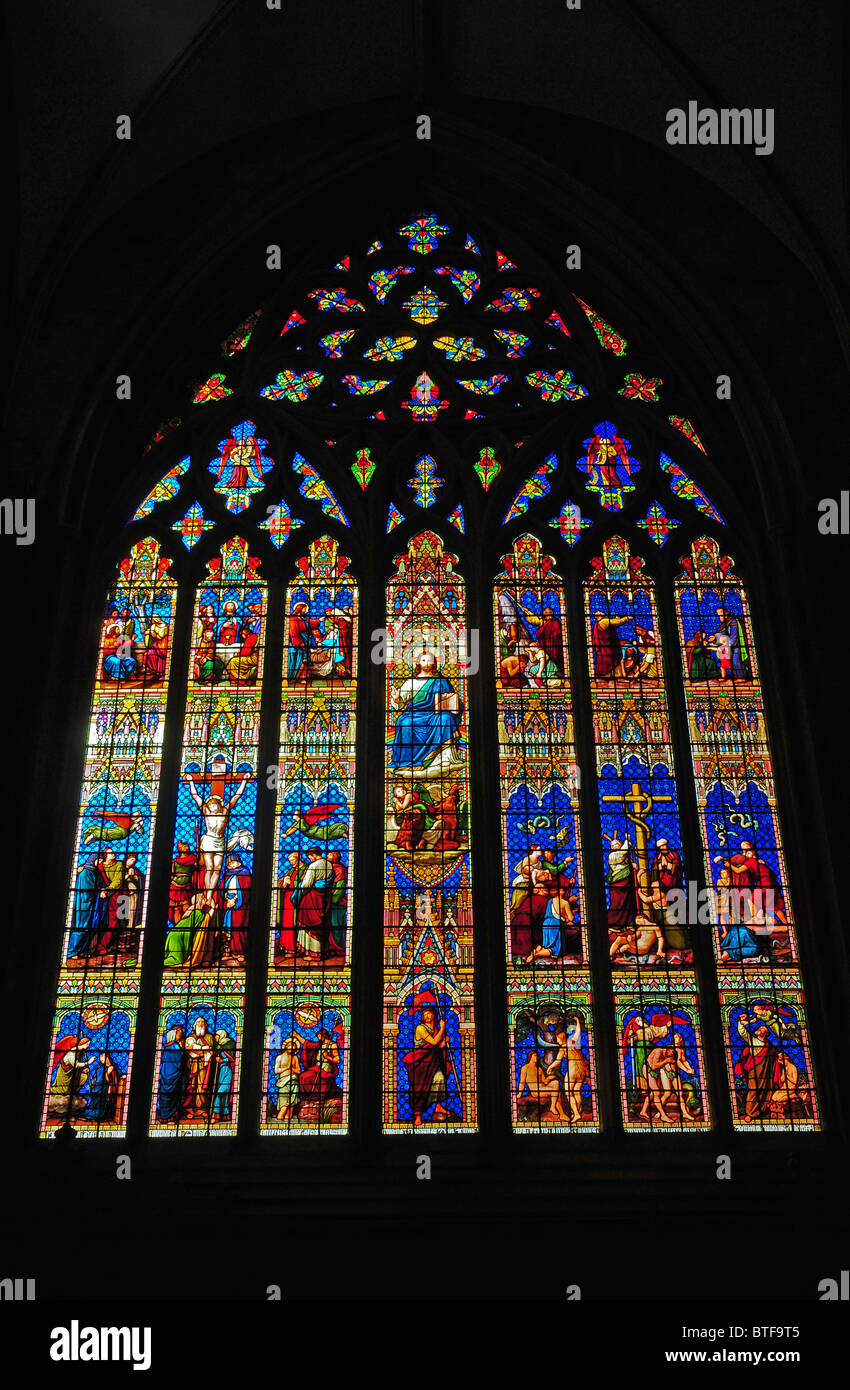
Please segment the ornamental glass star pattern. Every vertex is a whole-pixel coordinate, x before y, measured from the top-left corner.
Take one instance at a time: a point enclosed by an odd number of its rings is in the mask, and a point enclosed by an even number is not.
[[[281,548],[295,529],[303,525],[302,521],[292,515],[286,502],[281,502],[268,509],[266,518],[258,524],[261,529],[266,531],[277,549]]]
[[[428,508],[436,502],[438,490],[444,485],[444,480],[436,474],[437,463],[430,455],[423,455],[416,462],[414,469],[414,475],[408,484],[414,492],[414,498],[418,506],[424,509]]]
[[[583,516],[577,503],[567,500],[563,505],[558,515],[550,520],[550,525],[558,531],[564,541],[571,547],[575,545],[579,539],[582,531],[590,528],[593,524],[592,519]]]
[[[658,546],[662,547],[673,530],[680,525],[679,521],[669,516],[657,501],[651,504],[645,517],[635,523],[646,531],[651,538]]]
[[[233,394],[232,390],[225,385],[225,374],[215,374],[197,386],[194,391],[193,398],[193,403],[198,404],[225,398]]]
[[[173,523],[171,528],[180,536],[187,549],[192,549],[206,531],[213,529],[214,523],[206,518],[199,504],[195,501],[187,510],[183,517]]]
[[[630,373],[625,376],[623,386],[619,388],[618,394],[628,399],[633,399],[648,402],[657,402],[659,398],[659,389],[662,384],[661,378],[648,378],[636,373]]]

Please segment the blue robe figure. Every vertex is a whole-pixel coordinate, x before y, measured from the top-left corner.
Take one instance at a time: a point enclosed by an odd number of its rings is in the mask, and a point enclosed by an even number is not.
[[[75,904],[73,924],[69,939],[68,958],[90,955],[97,945],[100,932],[108,927],[108,899],[99,895],[107,886],[106,879],[98,867],[99,851],[88,856],[79,870],[75,892]]]
[[[176,1119],[185,1090],[187,1071],[186,1058],[182,1040],[182,1029],[175,1027],[168,1030],[162,1051],[159,1081],[158,1110],[160,1120],[165,1121]]]
[[[556,957],[562,955],[562,920],[555,915],[554,906],[555,898],[549,898],[544,915],[542,926],[542,946],[551,951],[552,955]]]
[[[755,936],[743,924],[735,924],[729,928],[720,942],[720,951],[728,953],[733,959],[738,960],[753,957],[759,954],[759,945]]]
[[[223,1029],[215,1034],[218,1051],[213,1092],[212,1117],[223,1121],[230,1119],[230,1099],[233,1086],[235,1061],[235,1042]]]
[[[131,679],[137,674],[138,664],[134,657],[117,653],[106,654],[103,659],[103,669],[106,676],[111,679],[117,681]]]
[[[91,1096],[86,1113],[86,1119],[114,1122],[117,1117],[118,1086],[123,1075],[112,1060],[111,1070],[105,1062],[101,1062],[98,1076],[91,1086]]]
[[[421,767],[456,735],[460,723],[460,715],[456,712],[435,709],[436,697],[451,694],[453,689],[449,680],[442,676],[434,676],[426,681],[411,698],[397,719],[391,753],[391,766]]]

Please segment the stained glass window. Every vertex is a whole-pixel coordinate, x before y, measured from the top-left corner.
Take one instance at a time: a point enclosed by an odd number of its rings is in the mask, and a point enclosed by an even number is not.
[[[794,914],[790,898],[756,650],[745,589],[715,539],[704,535],[693,542],[676,586],[678,620],[708,903],[701,920],[712,923],[729,1080],[735,1126],[744,1130],[790,1130],[820,1127],[800,973]]]
[[[155,1057],[153,1094],[135,1098],[156,1136],[338,1136],[356,1130],[351,1085],[380,1090],[384,1133],[470,1133],[479,1127],[477,1068],[492,1068],[517,1134],[692,1133],[712,1126],[708,1090],[726,1075],[733,1123],[741,1130],[818,1129],[820,1118],[770,749],[746,591],[717,541],[734,491],[691,420],[660,401],[662,382],[602,313],[536,269],[533,277],[495,245],[421,209],[383,230],[362,255],[344,256],[219,332],[220,370],[205,362],[184,422],[185,388],[151,414],[137,502],[102,626],[41,1129],[48,1136],[64,1121],[88,1137],[126,1132],[134,1045]],[[362,1073],[368,1039],[350,1028],[359,985],[351,935],[364,875],[383,900],[383,922],[362,924],[382,946],[381,1076]],[[498,880],[496,937],[505,943],[507,1033],[478,1038],[473,972],[473,892],[483,904]],[[675,606],[690,743],[679,747],[665,655]],[[164,727],[178,571],[189,632],[175,670],[189,676]],[[155,945],[144,954],[160,1007],[137,1037],[142,932],[153,922]],[[717,980],[698,979],[693,933],[703,924],[712,932]],[[500,814],[499,851],[481,833],[474,880],[470,848],[489,811],[471,788]],[[700,827],[692,839],[680,779],[691,767]],[[246,1001],[264,1041],[244,1067]],[[160,779],[176,818],[160,826],[151,863]],[[706,888],[705,925],[689,899],[700,864]],[[467,631],[467,615],[490,612],[492,634]],[[266,971],[266,998],[246,999],[246,983]],[[383,800],[381,824],[363,821],[369,797]],[[372,661],[356,665],[365,632],[373,635]],[[575,649],[584,614],[586,650]]]
[[[476,1129],[472,904],[469,815],[466,619],[464,585],[437,534],[426,531],[412,538],[406,553],[398,556],[388,589],[385,663],[387,700],[386,713],[383,1078],[385,1131],[469,1131]]]
[[[692,940],[681,909],[686,870],[678,806],[678,793],[666,694],[660,631],[653,584],[624,538],[616,536],[605,542],[585,584],[585,612],[590,663],[598,806],[604,850],[608,939],[619,1047],[623,1124],[632,1131],[705,1129],[710,1123]]]
[[[351,950],[352,838],[355,794],[357,591],[334,539],[325,535],[313,542],[287,592],[278,763],[272,774],[277,793],[261,1132],[266,1133],[330,1134],[347,1131],[351,1001]]]
[[[209,578],[198,587],[194,612],[166,925],[157,935],[163,946],[155,1085],[151,1113],[151,1134],[171,1136],[228,1135],[236,1130],[252,885],[260,708],[265,632],[266,589],[245,541],[239,537],[224,542],[220,555],[209,561]]]
[[[507,953],[512,1113],[517,1132],[598,1130],[599,1122],[595,1070],[584,878],[578,805],[579,770],[576,756],[563,588],[538,540],[527,533],[515,541],[495,588],[495,630],[499,716],[499,755]]]
[[[143,935],[147,920],[150,860],[158,798],[176,591],[168,572],[170,565],[153,537],[138,541],[120,567],[104,611],[89,723],[65,935],[56,1001],[41,1131],[47,1137],[67,1121],[82,1137],[119,1136],[125,1132],[138,1008]]]

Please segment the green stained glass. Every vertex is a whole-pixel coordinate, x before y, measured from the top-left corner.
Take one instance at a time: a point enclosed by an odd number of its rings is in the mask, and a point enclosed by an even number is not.
[[[655,543],[660,547],[664,545],[668,537],[676,527],[680,525],[679,521],[669,516],[659,502],[652,502],[645,517],[637,521],[637,525],[644,529]]]
[[[500,465],[492,448],[488,446],[481,449],[478,460],[474,466],[474,470],[477,474],[486,493],[500,471]]]
[[[188,509],[182,518],[172,524],[172,528],[181,538],[187,549],[191,549],[206,531],[213,529],[215,523],[206,518],[199,504],[195,502]]]
[[[404,353],[410,351],[416,344],[417,339],[406,334],[398,337],[385,336],[378,338],[374,346],[363,353],[365,360],[396,362],[402,360]]]
[[[221,345],[224,355],[231,356],[245,348],[250,339],[263,310],[258,310],[243,321],[228,337],[224,339]]]
[[[476,361],[486,356],[486,349],[476,346],[473,339],[469,337],[458,338],[445,336],[434,339],[434,347],[445,354],[448,361],[454,362],[465,361]]]
[[[424,455],[417,460],[414,470],[414,477],[409,481],[409,485],[413,491],[416,503],[425,510],[433,505],[437,498],[437,492],[444,484],[444,480],[436,475],[436,461],[429,455]]]
[[[430,287],[423,287],[406,302],[403,307],[414,321],[425,326],[435,321],[447,306]]]
[[[593,524],[592,519],[583,516],[579,507],[576,503],[568,500],[563,505],[557,517],[552,518],[549,524],[556,529],[568,545],[572,546],[576,544],[583,530],[590,528]]]
[[[190,463],[190,456],[187,455],[171,468],[152,489],[133,515],[132,520],[138,520],[150,514],[154,506],[175,496],[179,488],[179,480],[185,473]]]
[[[370,449],[365,447],[358,450],[356,458],[350,469],[361,488],[365,492],[377,466],[371,458]]]
[[[296,452],[292,466],[294,472],[300,475],[302,480],[299,487],[302,496],[319,503],[325,515],[332,517],[347,527],[349,522],[339,506],[333,493],[315,469],[300,453]]]
[[[427,214],[400,228],[399,235],[408,238],[408,246],[410,250],[420,254],[425,254],[437,248],[439,239],[449,234],[450,228],[439,223],[433,214]]]
[[[287,369],[278,373],[275,383],[261,389],[260,395],[271,400],[286,400],[292,402],[302,402],[307,400],[309,396],[324,380],[323,374],[311,370],[301,374]]]
[[[319,339],[320,345],[327,356],[333,358],[342,358],[344,345],[355,337],[356,330],[349,330],[339,330]]]
[[[621,356],[625,353],[627,346],[627,341],[587,304],[577,296],[573,296],[585,314],[602,346],[616,355]]]

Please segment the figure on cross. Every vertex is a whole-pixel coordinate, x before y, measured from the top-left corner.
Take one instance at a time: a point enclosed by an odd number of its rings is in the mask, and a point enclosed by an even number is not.
[[[216,904],[212,894],[219,884],[226,847],[226,832],[230,811],[245,789],[252,776],[249,770],[242,774],[240,784],[225,803],[224,796],[226,783],[235,781],[235,775],[226,773],[226,764],[223,759],[218,759],[211,765],[210,790],[205,800],[199,793],[195,785],[196,777],[191,771],[186,774],[190,794],[201,812],[204,820],[204,833],[200,839],[200,852],[204,867],[203,883],[207,905],[212,907]]]

